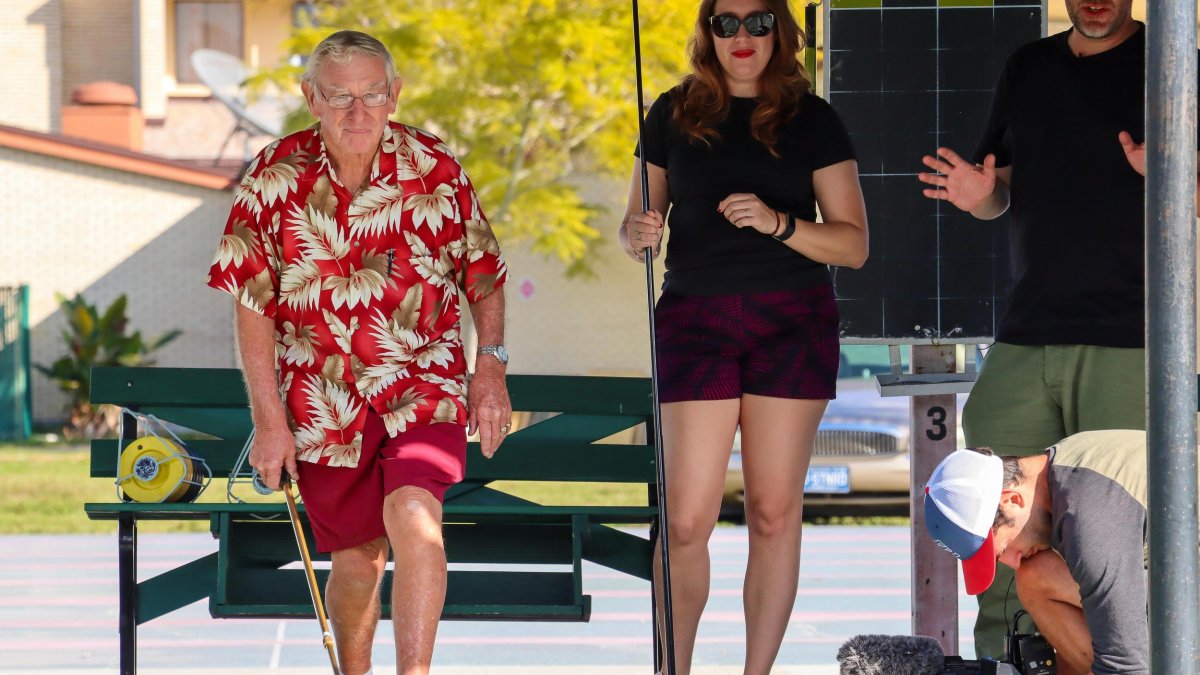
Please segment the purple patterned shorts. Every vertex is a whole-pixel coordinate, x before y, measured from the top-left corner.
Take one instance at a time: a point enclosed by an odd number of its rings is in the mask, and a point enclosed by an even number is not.
[[[659,387],[661,402],[734,399],[746,394],[793,399],[834,399],[839,359],[839,318],[832,285],[823,284],[795,290],[709,296],[695,296],[664,292],[655,309],[657,336]]]

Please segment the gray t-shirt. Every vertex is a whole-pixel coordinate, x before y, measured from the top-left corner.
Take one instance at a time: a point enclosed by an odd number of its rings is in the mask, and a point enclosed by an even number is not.
[[[1096,675],[1149,675],[1149,644],[1145,560],[1147,537],[1146,486],[1146,437],[1144,431],[1088,431],[1070,436],[1049,449],[1049,485],[1052,508],[1050,544],[1063,558],[1080,588],[1083,610],[1092,638],[1094,654],[1093,671]]]

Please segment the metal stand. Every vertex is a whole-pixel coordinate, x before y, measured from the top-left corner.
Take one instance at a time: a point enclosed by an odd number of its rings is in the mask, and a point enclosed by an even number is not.
[[[669,532],[663,438],[661,424],[661,410],[657,370],[658,366],[654,309],[654,291],[653,250],[647,249],[644,254],[647,290],[650,342],[653,413],[653,436],[655,441],[657,478],[658,533],[661,537],[661,559],[663,594],[663,644],[662,649],[665,653],[665,672],[669,675],[675,675],[676,671],[673,626],[673,607],[669,545]],[[640,155],[642,209],[644,213],[650,209],[649,198],[648,174],[645,157],[643,100],[639,13],[637,0],[632,0],[632,10],[638,120],[638,136]]]
[[[913,553],[912,588],[913,634],[936,638],[946,654],[959,654],[958,639],[957,560],[941,551],[926,533],[924,517],[924,486],[939,462],[957,448],[957,407],[954,393],[937,393],[928,395],[914,395],[911,400],[910,473],[911,487],[911,537]],[[956,345],[912,345],[912,370],[914,374],[954,373],[956,369]]]
[[[1196,336],[1196,158],[1197,118],[1196,4],[1190,0],[1156,0],[1147,4],[1146,138],[1145,247],[1146,262],[1147,436],[1147,487],[1150,553],[1149,594],[1151,672],[1174,675],[1194,675],[1200,671],[1200,604],[1197,600],[1200,570],[1197,503]]]

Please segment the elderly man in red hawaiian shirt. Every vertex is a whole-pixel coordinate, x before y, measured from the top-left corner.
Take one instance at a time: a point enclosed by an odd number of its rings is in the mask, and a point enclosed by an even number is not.
[[[446,489],[463,478],[467,435],[479,431],[483,455],[491,457],[507,433],[511,410],[504,379],[503,327],[505,263],[466,173],[441,140],[423,130],[388,121],[401,87],[391,56],[381,42],[360,32],[342,31],[327,37],[312,53],[302,84],[308,107],[320,124],[272,143],[254,160],[240,186],[207,284],[237,298],[236,330],[256,433],[250,460],[268,486],[278,487],[282,470],[297,478],[319,549],[332,552],[332,568],[325,593],[344,674],[370,672],[372,642],[380,611],[379,589],[390,546],[395,558],[392,603],[398,669],[404,675],[427,674],[446,588],[446,564],[441,532],[442,498]],[[459,290],[469,302],[481,346],[468,392],[460,323]]]

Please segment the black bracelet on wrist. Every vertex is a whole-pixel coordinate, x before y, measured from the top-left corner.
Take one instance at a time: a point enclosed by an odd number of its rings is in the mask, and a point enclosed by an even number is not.
[[[796,216],[790,213],[785,214],[786,221],[786,225],[781,233],[771,235],[780,242],[784,242],[794,235],[796,228]]]

